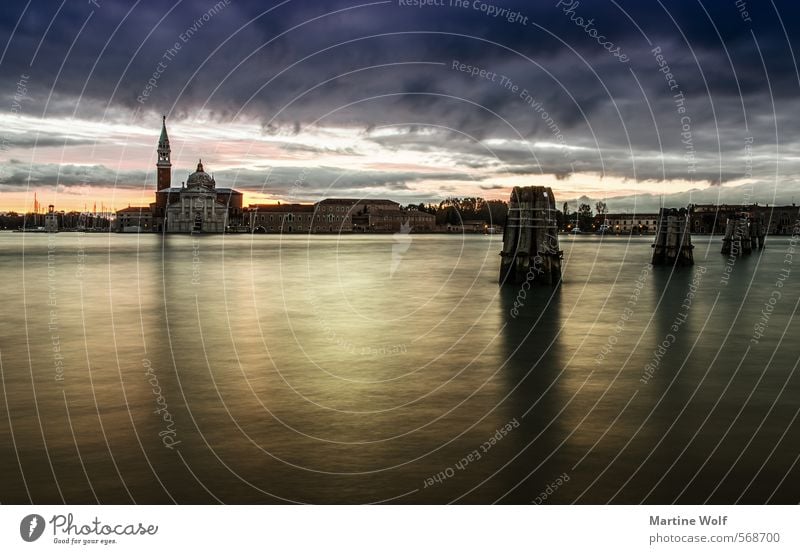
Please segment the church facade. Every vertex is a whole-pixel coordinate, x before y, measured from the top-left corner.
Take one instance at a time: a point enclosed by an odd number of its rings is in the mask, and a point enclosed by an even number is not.
[[[234,191],[218,191],[214,177],[205,172],[201,160],[195,172],[190,174],[186,182],[179,187],[162,188],[157,191],[156,206],[163,206],[163,220],[155,222],[167,233],[223,233],[230,224],[229,211],[229,201]]]
[[[148,207],[152,217],[151,231],[165,233],[224,233],[229,227],[241,225],[242,219],[243,196],[241,192],[231,188],[217,187],[214,177],[205,172],[201,159],[198,163],[196,170],[179,186],[172,187],[171,149],[164,115],[157,150],[157,184],[154,202]],[[147,208],[129,208],[117,213],[118,231],[125,231],[125,210],[147,210]]]

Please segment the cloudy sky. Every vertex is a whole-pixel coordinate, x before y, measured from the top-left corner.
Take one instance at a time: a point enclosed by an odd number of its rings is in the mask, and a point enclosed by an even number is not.
[[[513,185],[552,185],[559,202],[605,198],[613,212],[695,202],[800,202],[800,76],[797,65],[799,7],[792,1],[679,0],[419,1],[300,0],[90,1],[11,0],[0,4],[0,210],[31,208],[35,191],[40,201],[68,209],[102,204],[118,208],[151,201],[161,114],[166,114],[173,152],[174,184],[184,180],[200,158],[221,186],[232,186],[246,192],[246,202],[311,201],[327,196],[387,197],[403,202],[437,202],[450,195],[473,195],[506,199]]]

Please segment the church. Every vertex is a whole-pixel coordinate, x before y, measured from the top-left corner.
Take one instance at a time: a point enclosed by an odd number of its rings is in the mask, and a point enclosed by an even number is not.
[[[157,189],[155,195],[155,202],[150,204],[150,213],[153,219],[150,229],[124,224],[132,220],[124,215],[132,210],[144,211],[148,208],[127,208],[118,212],[118,230],[122,232],[129,231],[140,232],[148,230],[164,233],[223,233],[231,227],[241,225],[242,216],[243,196],[241,192],[230,188],[217,187],[213,174],[206,173],[200,159],[195,170],[179,187],[172,187],[171,149],[166,127],[166,117],[162,115],[162,127],[157,149]]]

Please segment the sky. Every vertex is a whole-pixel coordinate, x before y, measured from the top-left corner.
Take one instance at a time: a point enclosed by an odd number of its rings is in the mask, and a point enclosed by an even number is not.
[[[164,113],[172,146],[173,184],[183,182],[200,159],[219,185],[243,190],[246,203],[312,202],[325,197],[390,198],[402,203],[437,203],[451,195],[507,199],[513,186],[551,185],[559,204],[605,200],[611,211],[644,211],[696,202],[784,204],[800,201],[800,77],[797,64],[799,7],[789,0],[555,0],[549,1],[422,0],[360,1],[330,0],[60,1],[14,0],[0,3],[0,211],[31,209],[34,197],[64,210],[148,204],[153,198],[157,142]]]

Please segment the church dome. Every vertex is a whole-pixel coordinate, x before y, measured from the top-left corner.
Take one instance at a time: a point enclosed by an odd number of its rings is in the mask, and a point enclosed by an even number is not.
[[[198,187],[215,188],[215,181],[212,176],[206,173],[203,168],[202,161],[200,160],[197,166],[196,172],[192,173],[188,178],[186,184],[187,188]]]

